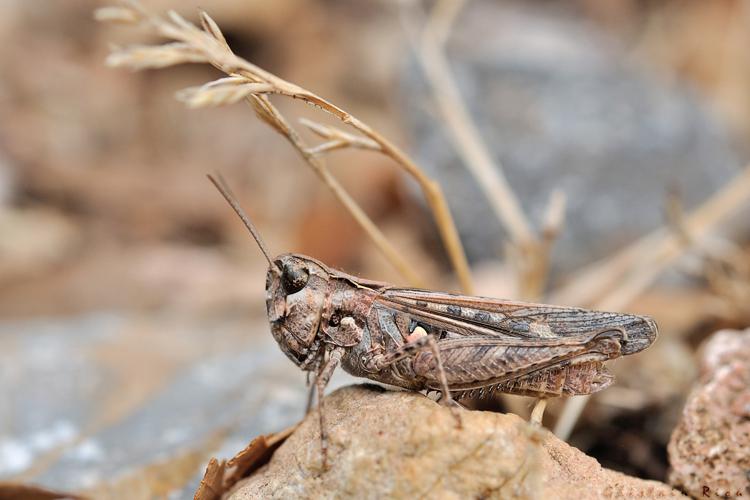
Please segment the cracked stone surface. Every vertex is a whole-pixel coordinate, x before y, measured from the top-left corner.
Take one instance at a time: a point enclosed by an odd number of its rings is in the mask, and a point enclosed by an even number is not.
[[[597,461],[554,437],[549,431],[534,427],[515,415],[476,411],[461,411],[462,428],[458,429],[450,410],[417,393],[387,391],[367,385],[346,387],[336,391],[324,400],[329,434],[329,468],[322,470],[317,414],[313,412],[276,452],[268,463],[250,477],[240,482],[225,497],[234,500],[265,498],[571,498],[579,499],[634,497],[650,498],[657,497],[682,498],[681,494],[662,483],[633,478],[601,467]]]

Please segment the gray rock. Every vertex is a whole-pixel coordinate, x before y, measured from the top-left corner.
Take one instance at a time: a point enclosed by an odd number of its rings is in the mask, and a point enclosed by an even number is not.
[[[281,352],[267,331],[268,323],[224,319],[220,322],[197,318],[187,320],[166,317],[136,318],[112,314],[93,314],[88,316],[0,322],[0,434],[0,481],[24,481],[63,491],[88,493],[95,498],[154,498],[160,491],[174,498],[192,498],[210,455],[228,458],[255,436],[288,427],[303,416],[307,393],[303,375]],[[332,384],[336,387],[353,380],[342,373],[335,376]]]
[[[470,3],[458,19],[449,46],[449,60],[464,97],[495,159],[503,165],[508,179],[533,224],[540,226],[551,192],[559,187],[567,194],[566,226],[553,254],[554,269],[567,271],[606,255],[663,222],[666,190],[677,188],[687,207],[694,207],[730,179],[739,170],[739,162],[722,127],[698,95],[678,82],[670,82],[630,62],[624,49],[587,21],[561,11],[556,3],[516,4],[484,1]],[[412,133],[416,158],[443,185],[470,258],[474,261],[501,255],[505,236],[484,195],[458,159],[449,137],[432,108],[421,70],[413,64],[405,79],[405,116]]]
[[[688,398],[680,420],[672,435],[668,449],[671,468],[669,482],[695,498],[710,497],[739,498],[750,494],[750,328],[743,331],[725,330],[714,333],[703,345],[700,352],[701,379]]]

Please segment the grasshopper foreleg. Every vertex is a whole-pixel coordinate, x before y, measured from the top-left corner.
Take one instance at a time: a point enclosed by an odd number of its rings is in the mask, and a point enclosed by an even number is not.
[[[341,347],[335,347],[329,353],[329,357],[327,361],[320,370],[317,376],[314,384],[317,395],[320,433],[321,441],[321,449],[323,469],[327,468],[328,435],[325,424],[324,411],[324,391],[335,369],[338,365],[344,352]]]
[[[308,379],[308,394],[306,406],[305,415],[309,414],[312,408],[313,400],[315,395],[316,387],[316,383],[310,383]]]

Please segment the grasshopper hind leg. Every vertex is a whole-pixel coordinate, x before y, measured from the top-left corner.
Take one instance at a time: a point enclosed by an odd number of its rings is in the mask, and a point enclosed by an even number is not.
[[[414,359],[418,353],[429,350],[436,364],[437,375],[439,388],[431,387],[427,389],[441,392],[441,396],[438,402],[443,405],[449,407],[456,421],[457,428],[462,428],[462,422],[460,412],[461,405],[453,399],[440,353],[437,342],[433,336],[427,335],[422,328],[422,331],[407,337],[407,342],[392,352],[375,356],[368,362],[367,370],[373,372],[378,372],[406,358]]]
[[[425,337],[422,337],[427,339],[426,343],[433,355],[436,361],[438,376],[441,387],[441,396],[439,403],[449,408],[455,419],[457,428],[462,428],[462,421],[460,413],[460,406],[452,397],[439,350],[437,346],[437,343],[433,337],[429,336]]]

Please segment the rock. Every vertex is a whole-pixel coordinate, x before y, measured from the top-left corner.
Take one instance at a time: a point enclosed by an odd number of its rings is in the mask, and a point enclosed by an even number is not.
[[[540,226],[553,189],[561,189],[567,196],[566,224],[552,254],[554,269],[565,272],[607,255],[663,222],[666,191],[677,188],[687,207],[694,207],[723,185],[742,167],[726,132],[697,92],[636,65],[619,41],[579,15],[553,2],[481,2],[468,4],[455,23],[448,45],[448,60],[461,93],[493,158],[502,164],[506,177],[533,225]],[[425,111],[435,107],[419,66],[404,72],[404,118],[409,126],[416,159],[443,187],[470,258],[475,261],[494,258],[503,252],[504,230],[476,182],[466,171],[438,114]]]
[[[672,435],[668,448],[670,462],[673,469],[668,482],[695,497],[716,496],[731,498],[750,495],[750,329],[742,331],[725,330],[715,333],[701,348],[701,380],[688,399],[682,414],[682,418]]]
[[[42,208],[32,209],[26,208],[4,207],[0,199],[0,262],[0,283],[5,283],[22,278],[29,279],[61,264],[74,255],[80,249],[83,239],[79,228],[73,219],[57,211]],[[2,189],[2,179],[0,179],[0,192]]]
[[[0,209],[10,202],[11,196],[15,190],[15,173],[6,157],[1,149],[0,151]]]
[[[228,457],[247,444],[247,437],[267,433],[295,423],[303,415],[307,393],[303,374],[280,351],[268,331],[267,319],[232,313],[229,309],[212,316],[97,314],[29,320],[0,320],[0,483],[19,481],[99,499],[192,498],[211,454]],[[331,384],[351,383],[351,376],[336,372]]]
[[[637,479],[603,468],[595,460],[554,437],[549,431],[534,427],[515,415],[476,411],[461,411],[462,428],[458,429],[450,410],[417,393],[385,391],[373,386],[349,386],[336,391],[324,400],[329,438],[329,468],[322,470],[317,413],[313,412],[278,449],[268,463],[251,476],[238,483],[225,497],[234,500],[261,498],[424,498],[543,498],[672,497],[683,497],[680,493],[661,483]]]
[[[0,481],[0,499],[5,500],[85,500],[85,498],[66,492],[55,491],[31,485],[8,483]]]

